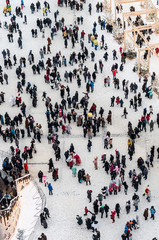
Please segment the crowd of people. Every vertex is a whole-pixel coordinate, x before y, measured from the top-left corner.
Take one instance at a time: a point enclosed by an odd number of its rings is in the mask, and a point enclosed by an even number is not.
[[[89,207],[83,205],[84,213],[84,221],[82,213],[76,216],[77,223],[81,225],[85,223],[87,229],[93,231],[93,240],[99,240],[104,238],[100,231],[99,214],[102,219],[110,217],[113,224],[124,212],[129,215],[133,204],[134,212],[138,211],[141,200],[137,194],[142,184],[147,185],[143,194],[146,198],[147,203],[152,202],[152,206],[145,208],[143,216],[136,215],[136,219],[129,217],[121,236],[122,240],[133,240],[133,231],[140,228],[139,218],[143,217],[147,220],[150,212],[150,218],[154,221],[156,210],[152,200],[150,187],[148,183],[151,168],[155,166],[154,159],[159,157],[159,146],[155,145],[149,147],[146,157],[142,155],[137,159],[136,169],[131,169],[130,165],[134,158],[136,146],[143,136],[147,136],[147,132],[153,132],[155,126],[159,127],[159,113],[154,113],[152,104],[147,107],[145,98],[152,102],[153,96],[152,84],[156,77],[155,72],[149,77],[140,75],[138,80],[131,82],[127,79],[120,79],[120,73],[124,71],[127,59],[126,54],[122,47],[113,50],[111,55],[109,41],[106,42],[108,34],[112,34],[113,26],[102,17],[104,2],[97,2],[95,6],[86,0],[77,1],[73,0],[57,0],[57,11],[51,12],[52,4],[46,1],[42,2],[38,1],[30,4],[30,15],[41,12],[41,18],[36,18],[36,28],[32,28],[28,34],[39,44],[39,52],[35,53],[34,48],[25,55],[19,56],[16,52],[6,48],[2,49],[2,59],[0,69],[0,81],[2,89],[0,95],[0,105],[6,105],[6,109],[0,110],[0,133],[1,143],[5,144],[9,143],[10,156],[5,157],[2,164],[5,177],[1,176],[4,187],[0,191],[0,210],[7,208],[11,200],[17,195],[15,183],[15,179],[31,172],[28,165],[30,159],[34,158],[34,154],[38,154],[36,145],[43,147],[43,138],[47,137],[48,147],[51,145],[54,155],[49,157],[47,174],[40,168],[38,172],[39,184],[43,183],[48,189],[49,195],[54,195],[54,186],[60,177],[60,170],[58,166],[58,161],[65,159],[64,167],[68,167],[78,184],[84,184],[90,188],[86,190],[86,197],[89,201]],[[102,171],[99,167],[99,161],[101,161],[106,174],[109,180],[98,192],[98,197],[91,196],[94,192],[90,171],[83,169],[80,148],[75,149],[73,140],[69,148],[65,149],[63,154],[61,143],[62,138],[71,136],[76,126],[81,133],[81,138],[88,139],[86,146],[86,153],[91,153],[96,147],[93,141],[105,131],[103,140],[103,151],[100,157],[96,154],[91,161],[95,171]],[[11,10],[11,2],[7,0],[3,11],[6,18],[3,26],[10,45],[17,39],[17,49],[22,50],[25,46],[23,35],[23,30],[28,23],[30,17],[23,13],[25,9],[25,2],[21,0],[15,11]],[[118,116],[121,122],[128,118],[128,129],[124,129],[128,139],[125,152],[114,148],[114,137],[108,127],[114,126],[114,113],[123,108],[123,114]],[[104,103],[97,104],[94,93],[99,83],[98,76],[102,76],[102,87],[107,91],[113,92],[113,96],[109,100],[106,108]],[[107,199],[116,197],[115,195],[121,196],[122,191],[126,196],[131,188],[136,192],[125,202],[125,209],[122,209],[117,199],[115,206],[108,206]],[[17,78],[15,90],[8,100],[2,86],[10,86],[12,80],[10,73],[13,69]],[[34,114],[29,113],[31,108],[39,108],[42,104],[46,112],[42,114],[46,116],[46,123],[38,123]],[[69,26],[63,15],[64,8],[80,13]],[[89,17],[93,16],[92,11],[97,13],[98,21],[94,18],[94,22],[90,24],[89,32],[86,32],[85,24],[84,11],[88,11]],[[44,229],[48,227],[47,219],[51,217],[49,211],[45,206],[44,211],[40,213],[40,222]],[[58,46],[57,38],[61,37],[65,49],[69,48],[67,55],[60,51],[51,51]],[[31,81],[28,75],[34,77],[38,76],[43,87],[42,96],[39,92],[39,83]],[[134,123],[129,116],[133,112],[140,112],[141,117]],[[112,60],[110,71],[111,75],[106,73],[108,58]],[[43,232],[37,240],[47,240],[47,236]],[[141,24],[142,20],[139,15],[135,20],[135,24]],[[19,24],[19,18],[24,18],[23,25]],[[29,98],[28,102],[24,101],[25,92]],[[138,38],[138,44],[142,46],[143,40]],[[47,125],[47,131],[43,132],[43,124]],[[41,46],[41,39],[45,39],[45,45]],[[75,92],[71,87],[77,82]],[[107,153],[108,149],[112,151],[109,158]],[[8,101],[14,116],[7,106]],[[50,173],[54,182],[49,181]],[[98,50],[103,60],[99,59]],[[27,144],[23,146],[24,139]],[[27,70],[29,67],[29,75]]]

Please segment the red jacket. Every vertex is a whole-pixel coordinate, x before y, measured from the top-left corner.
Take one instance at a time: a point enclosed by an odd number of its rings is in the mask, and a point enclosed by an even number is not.
[[[72,167],[73,167],[74,162],[73,161],[73,160],[69,162],[69,166]],[[58,174],[57,173],[57,175],[58,175]]]
[[[85,213],[87,213],[89,211],[86,207],[85,209]]]
[[[151,120],[150,119],[150,115],[147,115],[146,118],[147,121]]]
[[[85,33],[83,30],[81,33],[81,37],[84,37]]]
[[[47,82],[48,80],[49,82],[49,75],[47,74],[45,78]]]
[[[27,161],[24,165],[25,171],[29,170],[28,169],[28,166]]]
[[[111,218],[114,219],[115,217],[116,211],[115,211],[111,213]]]
[[[116,103],[120,103],[120,98],[117,98],[116,101]]]
[[[96,105],[94,103],[91,108],[93,110],[91,111],[96,111]]]
[[[122,47],[119,48],[120,54],[122,51]]]
[[[117,70],[112,70],[113,76],[116,76]]]
[[[114,191],[117,191],[118,188],[117,185],[114,184],[113,187]]]
[[[27,147],[24,147],[24,151],[26,154],[27,150]]]
[[[110,187],[109,189],[109,193],[112,193],[113,191],[114,190]]]
[[[19,102],[21,105],[21,97],[18,97]]]
[[[59,116],[62,116],[62,109],[60,107],[59,112]]]
[[[64,125],[62,125],[62,127],[63,133],[66,129],[66,126]]]
[[[147,187],[145,190],[146,195],[147,194],[149,193],[149,189]]]

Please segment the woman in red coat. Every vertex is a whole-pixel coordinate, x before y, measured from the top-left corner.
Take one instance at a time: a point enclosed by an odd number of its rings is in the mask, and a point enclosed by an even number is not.
[[[91,111],[94,115],[94,112],[96,115],[96,104],[92,103],[94,104],[91,106]]]
[[[66,130],[66,126],[64,125],[62,125],[62,134],[64,134]]]
[[[120,102],[120,98],[118,97],[117,96],[116,100],[117,106]]]
[[[28,168],[28,166],[27,161],[24,165],[25,172],[26,174],[29,173]]]
[[[112,211],[114,212],[111,212],[111,218],[113,222],[112,223],[116,222],[115,221],[115,217],[116,211]]]
[[[47,73],[45,77],[45,82],[48,83],[49,83],[49,75]]]
[[[72,168],[74,164],[73,160],[72,159],[69,163],[70,170],[71,168],[72,170]]]
[[[81,164],[81,160],[79,156],[79,155],[76,154],[74,157],[76,160],[76,165],[80,165]]]
[[[147,114],[146,119],[148,124],[149,124],[150,118],[150,114]]]

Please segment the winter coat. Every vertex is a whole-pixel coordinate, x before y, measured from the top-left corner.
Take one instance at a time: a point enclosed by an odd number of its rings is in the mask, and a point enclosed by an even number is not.
[[[153,128],[154,126],[154,121],[152,119],[150,122],[150,128]]]
[[[82,117],[80,115],[77,119],[77,126],[81,126],[82,124]]]
[[[138,205],[140,201],[139,199],[135,199],[134,202],[134,206],[138,206]]]
[[[154,215],[156,212],[157,211],[153,208],[150,209],[151,215]]]
[[[126,225],[125,228],[124,233],[127,234],[128,228]]]
[[[90,128],[89,128],[87,132],[88,133],[88,137],[92,137],[92,132]]]
[[[117,70],[112,70],[113,76],[116,76]]]
[[[90,140],[87,145],[88,149],[89,148],[92,146],[92,142]]]
[[[143,215],[146,219],[148,216],[148,208],[146,208],[143,214]]]
[[[81,164],[81,160],[79,156],[79,155],[76,154],[74,157],[76,160],[76,165],[77,165]]]
[[[106,213],[109,212],[109,207],[106,203],[104,207]]]
[[[86,181],[87,182],[91,181],[90,180],[90,175],[88,174],[85,175]]]
[[[76,175],[77,169],[75,166],[76,165],[73,165],[72,170],[72,174],[75,175]]]
[[[47,39],[49,46],[51,43],[51,39],[49,38]]]
[[[86,220],[86,225],[88,230],[91,229],[91,220],[92,219],[88,218]]]
[[[115,209],[117,213],[120,213],[120,209],[121,209],[119,204],[116,204],[116,205]]]
[[[82,217],[76,217],[77,221],[77,222],[80,226],[83,222]]]
[[[98,199],[101,203],[103,199],[103,195],[102,194],[98,194]]]
[[[92,190],[87,190],[87,198],[90,199],[91,198]]]
[[[115,217],[116,211],[113,211],[111,214],[111,219],[114,219]]]
[[[111,121],[111,114],[108,114],[107,118],[107,122],[110,123],[111,123],[112,119]]]
[[[25,171],[28,171],[28,166],[27,161],[24,165]]]
[[[27,118],[25,121],[25,128],[27,129],[29,126],[29,122]]]
[[[92,227],[95,229],[97,229],[98,225],[98,223],[99,222],[95,221],[92,223]]]
[[[105,211],[103,204],[100,208],[99,212],[104,213],[104,209]]]
[[[49,191],[53,190],[53,188],[50,182],[48,185],[48,187]]]
[[[49,162],[48,166],[49,164],[49,169],[52,169],[54,166],[52,159],[50,159]],[[52,137],[51,138],[52,140]]]
[[[39,171],[38,176],[40,178],[44,177],[43,176],[43,172]]]

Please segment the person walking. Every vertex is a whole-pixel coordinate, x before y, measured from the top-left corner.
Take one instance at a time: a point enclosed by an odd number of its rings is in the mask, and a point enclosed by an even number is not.
[[[52,158],[50,158],[49,161],[48,166],[49,164],[49,172],[53,172],[52,171],[54,168],[54,166]]]
[[[127,201],[126,204],[126,208],[125,206],[126,212],[128,215],[130,213],[131,205],[130,201]]]
[[[119,203],[117,203],[115,207],[115,211],[116,211],[118,219],[120,216],[120,212],[121,208]]]
[[[77,222],[80,226],[81,225],[83,224],[83,221],[81,216],[78,215],[76,216]]]
[[[91,152],[92,141],[90,140],[88,140],[88,142],[87,146],[88,152]]]
[[[146,221],[148,217],[148,209],[147,207],[144,211],[143,215],[145,219]]]
[[[105,210],[106,218],[108,217],[109,207],[107,204],[105,204],[104,209]]]
[[[100,205],[102,206],[100,207],[99,211],[101,214],[101,218],[103,218],[103,215],[105,210],[104,205]]]
[[[42,182],[43,176],[43,172],[40,170],[38,174],[39,180],[39,182],[43,183]]]
[[[116,211],[111,211],[111,215],[112,223],[116,222],[115,221],[115,219]]]
[[[89,185],[91,185],[90,176],[88,173],[85,175],[86,183],[87,186],[89,182]]]
[[[155,215],[156,211],[154,207],[155,206],[151,206],[150,211],[151,215],[150,219],[151,217],[154,221],[155,218]]]
[[[85,211],[84,216],[87,216],[87,214],[89,211],[87,207],[87,205],[84,210]]]
[[[72,176],[75,177],[76,177],[77,169],[75,165],[75,163],[72,168]]]
[[[48,185],[49,193],[49,195],[53,195],[53,191],[52,193],[53,188],[50,182]]]
[[[92,190],[87,190],[87,197],[89,200],[90,203],[92,200]]]
[[[122,118],[124,116],[126,120],[128,112],[127,111],[125,106],[123,112]]]
[[[98,159],[97,155],[94,159],[94,162],[93,160],[95,170],[99,169],[98,168]]]

